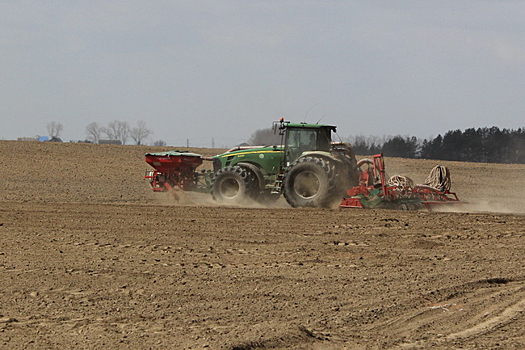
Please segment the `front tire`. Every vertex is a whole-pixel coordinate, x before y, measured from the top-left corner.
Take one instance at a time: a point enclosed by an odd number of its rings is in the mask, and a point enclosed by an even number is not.
[[[340,197],[337,188],[335,168],[329,161],[316,157],[303,157],[295,161],[286,173],[283,182],[283,189],[284,195],[288,203],[293,207],[316,207],[331,208]]]
[[[238,166],[228,166],[218,170],[214,176],[212,187],[212,196],[217,202],[230,205],[241,204],[246,201],[253,198],[254,192],[254,188],[256,184],[253,180],[254,176],[248,169],[245,169]]]

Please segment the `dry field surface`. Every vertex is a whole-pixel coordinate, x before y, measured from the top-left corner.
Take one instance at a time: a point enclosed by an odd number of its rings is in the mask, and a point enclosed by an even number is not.
[[[525,349],[525,233],[524,166],[441,162],[452,170],[453,191],[470,204],[458,212],[292,209],[281,200],[272,208],[219,207],[204,194],[184,193],[180,202],[151,191],[142,176],[148,167],[143,158],[145,152],[162,150],[154,147],[0,141],[0,349],[429,349]],[[436,161],[386,158],[387,172],[411,176],[416,182],[422,182]],[[216,150],[196,149],[197,154],[213,155]]]

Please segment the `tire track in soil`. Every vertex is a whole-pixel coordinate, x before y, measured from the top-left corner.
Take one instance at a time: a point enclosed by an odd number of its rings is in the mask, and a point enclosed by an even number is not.
[[[494,278],[466,284],[455,288],[449,296],[438,302],[428,303],[422,311],[421,308],[404,316],[389,320],[383,324],[373,327],[371,331],[393,334],[402,341],[395,346],[401,349],[424,349],[437,346],[443,346],[447,348],[450,344],[459,341],[463,344],[469,340],[490,333],[507,325],[522,317],[525,310],[525,281],[500,278]],[[447,291],[438,291],[432,294],[442,294]]]
[[[520,329],[518,320],[522,319],[525,311],[525,282],[523,278],[515,279],[493,278],[468,283],[440,290],[436,290],[409,300],[402,301],[385,309],[383,315],[404,315],[379,320],[370,324],[360,321],[358,325],[344,325],[336,330],[332,327],[325,328],[319,324],[308,328],[308,333],[316,338],[317,344],[334,346],[369,349],[383,348],[394,349],[427,349],[431,348],[448,349],[458,344],[461,349],[472,341],[485,342],[479,338],[508,326],[516,330]],[[513,330],[508,334],[503,330],[507,337],[520,333]]]

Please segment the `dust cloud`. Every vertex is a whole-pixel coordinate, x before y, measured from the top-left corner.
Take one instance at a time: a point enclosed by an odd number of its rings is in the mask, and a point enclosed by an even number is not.
[[[175,206],[192,206],[215,207],[249,208],[259,208],[263,209],[274,208],[290,208],[284,198],[263,200],[242,200],[244,201],[232,205],[220,203],[214,200],[212,196],[208,193],[203,193],[187,191],[184,191],[178,188],[172,190],[176,194],[174,195],[170,192],[155,193],[156,204],[160,205]]]
[[[458,195],[460,202],[433,206],[431,210],[435,212],[458,213],[489,213],[512,214],[525,214],[525,193],[521,194],[517,191],[511,191],[506,194],[502,192],[500,197],[489,196],[487,193],[478,192],[476,196],[470,196],[462,197],[460,192]],[[185,191],[175,188],[175,196],[170,192],[154,193],[155,204],[159,205],[174,206],[192,206],[215,207],[250,208],[270,209],[273,208],[291,208],[282,195],[278,200],[272,199],[263,201],[248,200],[240,202],[234,205],[227,205],[216,202],[209,193],[204,193]],[[334,211],[340,209],[337,202],[331,207]],[[362,209],[344,209],[347,210],[364,210]]]

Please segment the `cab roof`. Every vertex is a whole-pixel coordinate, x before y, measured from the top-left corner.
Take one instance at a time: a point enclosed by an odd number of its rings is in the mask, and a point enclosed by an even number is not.
[[[314,129],[325,128],[329,128],[335,131],[337,127],[335,125],[317,124],[311,124],[302,122],[300,123],[296,123],[284,122],[284,126],[287,128],[305,128]]]

